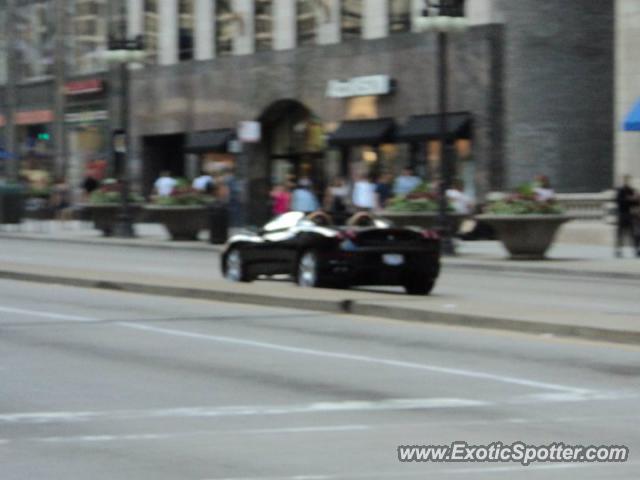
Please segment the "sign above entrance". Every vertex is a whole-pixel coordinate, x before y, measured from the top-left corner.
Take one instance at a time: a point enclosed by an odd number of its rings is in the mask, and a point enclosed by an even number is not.
[[[256,143],[261,141],[261,126],[260,122],[254,121],[242,121],[238,123],[237,134],[238,139],[242,142],[249,143]]]
[[[326,96],[330,98],[345,98],[363,96],[373,96],[386,95],[392,93],[393,89],[393,81],[389,75],[373,75],[371,76],[354,77],[348,80],[330,80],[327,85]]]

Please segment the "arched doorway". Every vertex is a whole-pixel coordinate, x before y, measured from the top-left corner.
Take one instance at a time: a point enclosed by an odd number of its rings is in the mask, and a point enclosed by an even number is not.
[[[322,124],[312,111],[297,100],[286,99],[275,102],[268,107],[259,118],[263,131],[263,143],[267,159],[268,174],[270,185],[289,182],[302,177],[307,177],[313,181],[315,187],[319,192],[323,188],[325,180],[321,161],[324,156],[324,132]]]

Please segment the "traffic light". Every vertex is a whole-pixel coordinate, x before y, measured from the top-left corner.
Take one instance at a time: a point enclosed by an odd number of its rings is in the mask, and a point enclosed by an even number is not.
[[[51,139],[51,135],[48,133],[40,133],[37,135],[37,139],[40,141],[48,141]]]

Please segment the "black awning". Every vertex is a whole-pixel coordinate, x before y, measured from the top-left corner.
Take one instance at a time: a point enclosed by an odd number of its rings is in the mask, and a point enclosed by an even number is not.
[[[328,141],[331,146],[346,146],[369,145],[376,145],[384,143],[392,143],[394,140],[394,135],[396,126],[394,120],[390,118],[384,118],[382,119],[354,120],[342,122],[339,126],[329,137]]]
[[[407,122],[399,130],[396,136],[397,141],[410,143],[413,142],[418,142],[440,138],[440,117],[437,113],[436,114],[420,115],[411,116]],[[471,138],[471,114],[467,112],[459,112],[457,113],[447,113],[447,128],[446,132],[449,137],[456,138]]]
[[[227,152],[227,143],[235,137],[235,130],[231,129],[218,129],[208,131],[196,132],[189,135],[187,137],[185,148],[185,152],[190,153],[221,152]]]

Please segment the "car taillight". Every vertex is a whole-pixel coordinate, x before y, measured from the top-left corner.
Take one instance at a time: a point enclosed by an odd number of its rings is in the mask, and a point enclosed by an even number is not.
[[[425,230],[421,232],[423,238],[433,240],[438,240],[440,237],[437,231],[433,230]]]

